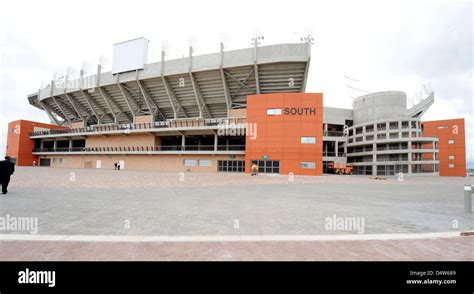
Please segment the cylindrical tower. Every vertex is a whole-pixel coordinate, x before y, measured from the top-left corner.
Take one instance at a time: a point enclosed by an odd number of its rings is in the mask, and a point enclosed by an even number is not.
[[[384,119],[391,120],[389,119],[401,118],[406,115],[407,107],[407,98],[405,92],[395,91],[387,91],[383,92],[373,93],[358,97],[353,101],[354,121],[354,125],[356,125],[370,121],[374,121]]]

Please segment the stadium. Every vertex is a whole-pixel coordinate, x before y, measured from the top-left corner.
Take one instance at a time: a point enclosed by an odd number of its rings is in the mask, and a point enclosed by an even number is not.
[[[47,86],[28,96],[29,103],[49,115],[51,125],[25,120],[17,120],[9,124],[7,152],[19,166],[42,166],[72,168],[114,169],[117,163],[122,169],[133,170],[224,172],[250,172],[251,165],[256,164],[261,173],[305,175],[321,175],[325,173],[341,173],[340,167],[346,168],[347,173],[380,176],[403,174],[458,176],[466,176],[466,159],[464,119],[422,122],[422,116],[434,102],[434,93],[408,109],[406,93],[396,91],[372,93],[354,99],[352,110],[323,106],[323,93],[305,93],[311,57],[311,42],[262,46],[230,51],[221,50],[212,54],[193,56],[193,49],[189,47],[189,57],[166,61],[163,51],[160,62],[147,64],[148,40],[139,38],[114,45],[114,61],[112,72],[104,72],[99,64],[96,74],[87,76],[82,71],[80,78],[51,81]]]

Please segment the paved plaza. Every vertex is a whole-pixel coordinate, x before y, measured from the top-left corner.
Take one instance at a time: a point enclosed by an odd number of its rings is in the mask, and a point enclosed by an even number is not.
[[[224,248],[228,244],[229,259],[267,259],[272,256],[279,260],[286,260],[284,250],[295,250],[301,253],[289,252],[286,257],[300,260],[329,258],[332,255],[302,254],[310,251],[311,244],[319,244],[325,248],[331,244],[344,247],[388,248],[386,253],[353,255],[332,250],[334,260],[384,259],[419,259],[435,257],[439,259],[473,260],[474,237],[457,237],[459,231],[474,231],[474,216],[463,212],[463,184],[473,184],[473,178],[405,177],[402,182],[396,177],[379,180],[361,176],[296,177],[263,175],[256,177],[232,173],[177,173],[73,169],[36,168],[18,168],[12,179],[8,194],[0,198],[0,217],[33,217],[38,219],[37,233],[1,230],[2,236],[23,234],[34,238],[38,236],[117,236],[130,237],[139,236],[196,237],[200,238],[226,236],[287,236],[289,241],[233,242],[212,242],[208,248]],[[63,254],[71,246],[84,249],[92,246],[100,252],[109,246],[118,250],[143,246],[150,248],[157,246],[172,254],[173,242],[126,245],[127,242],[84,243],[70,242],[3,240],[0,259],[12,259],[5,253],[17,248],[40,245],[43,250],[35,255],[17,255],[19,259],[24,258],[43,259],[48,256],[54,259],[94,259],[89,255],[73,250],[77,254],[68,257]],[[377,240],[330,241],[331,236],[420,234],[448,233],[450,238],[430,239],[431,245],[423,245],[423,240],[381,241]],[[328,227],[328,219],[361,220],[364,226],[353,229]],[[399,245],[413,248],[412,253],[426,246],[441,254],[425,252],[425,255],[392,252]],[[276,245],[274,254],[242,253],[243,248],[255,248],[259,250]],[[299,236],[328,236],[328,240],[298,241]],[[60,256],[49,255],[44,252],[61,244]],[[178,243],[175,248],[189,249],[193,242]],[[164,254],[151,259],[179,259],[179,257]],[[135,251],[137,259],[144,259],[148,254],[139,254],[143,248]],[[203,242],[196,242],[196,250],[203,253]],[[113,255],[107,257],[98,254],[97,259],[113,259]],[[227,259],[220,253],[213,257],[218,260]],[[205,260],[214,258],[197,254]],[[182,259],[190,259],[183,252]]]

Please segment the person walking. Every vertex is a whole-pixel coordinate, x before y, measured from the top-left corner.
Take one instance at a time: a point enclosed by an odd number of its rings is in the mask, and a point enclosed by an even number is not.
[[[253,164],[251,167],[251,174],[252,176],[257,175],[258,175],[258,168],[257,164]]]
[[[114,170],[117,170],[118,166],[118,164],[116,161],[114,164]]]
[[[5,156],[5,160],[1,161],[0,162],[0,183],[2,187],[2,194],[7,194],[8,190],[7,190],[10,180],[11,175],[13,174],[15,170],[13,161],[12,163],[10,158],[9,156]]]

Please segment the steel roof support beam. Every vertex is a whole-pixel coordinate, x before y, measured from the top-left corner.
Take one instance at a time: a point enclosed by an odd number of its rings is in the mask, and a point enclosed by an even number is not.
[[[259,77],[258,66],[256,62],[255,61],[254,68],[255,77],[256,87],[256,93],[259,94],[260,94],[260,90]]]
[[[254,71],[256,69],[253,67],[249,72],[246,77],[243,81],[241,81],[237,78],[231,74],[226,71],[224,71],[225,74],[229,76],[240,84],[240,85],[231,96],[231,99],[233,99],[238,93],[242,87],[246,87],[247,89],[251,90],[253,89],[249,88],[247,84],[246,84],[248,80]]]
[[[157,110],[153,110],[149,101],[148,100],[147,96],[145,95],[141,85],[140,84],[139,80],[137,78],[137,83],[141,94],[142,94],[143,97],[148,110],[149,110],[150,114],[153,118],[152,119],[154,122],[156,113],[154,112]]]
[[[118,116],[119,115],[123,113],[123,112],[116,102],[112,100],[110,96],[105,90],[100,87],[100,79],[102,66],[99,63],[97,67],[97,72],[96,87],[99,92],[101,97],[103,98],[113,117],[114,123],[117,124],[119,123]],[[112,105],[117,108],[119,112],[115,113],[112,107]],[[128,116],[127,117],[129,120]]]
[[[136,115],[140,110],[140,108],[139,107],[136,113],[133,109],[132,103],[133,105],[138,107],[133,99],[133,98],[126,88],[124,88],[124,86],[117,82],[117,86],[118,86],[127,105],[133,117],[133,122],[135,122],[136,116]]]
[[[53,114],[55,111],[48,105],[38,100],[38,104],[42,107],[47,114],[50,119],[55,121],[57,125],[61,125],[64,123],[61,123],[55,118]],[[58,115],[60,116],[59,113]],[[64,117],[63,119],[65,120]]]
[[[307,61],[304,74],[303,79],[301,90],[301,92],[305,92],[306,87],[307,83],[308,73],[309,75],[309,69],[311,58],[311,48],[313,40],[313,38],[309,36],[305,37],[307,38],[303,38],[306,40],[307,47],[307,51],[308,61]]]
[[[212,119],[212,115],[207,105],[204,101],[202,94],[195,78],[192,72],[191,72],[189,73],[193,89],[195,94],[196,100],[196,102],[198,105],[200,115],[199,116],[201,119],[203,116],[203,112],[207,113]]]
[[[304,76],[303,75],[303,80],[301,88],[301,92],[303,92],[304,93],[306,88],[307,80],[309,72],[309,70],[310,60],[308,59],[305,69]]]
[[[63,118],[68,121],[69,124],[71,121],[68,115],[63,107],[59,104],[57,99],[55,98],[53,94],[54,94],[54,88],[55,82],[53,79],[51,82],[51,90],[50,95],[53,101],[57,106],[62,114],[63,114]]]
[[[252,90],[245,83],[253,72],[254,70],[254,68],[252,68],[249,72],[244,81],[242,81],[233,75],[226,71],[224,71],[225,74],[230,77],[234,80],[239,83],[241,87],[245,87],[250,90]]]
[[[77,104],[75,103],[78,102],[74,100],[74,97],[73,97],[67,93],[68,82],[69,78],[69,70],[68,68],[68,73],[65,78],[65,81],[64,94],[71,105],[77,114],[81,119],[83,122],[87,122],[86,121],[81,113],[79,108]],[[88,111],[85,112],[88,113]]]
[[[50,97],[52,98],[53,102],[57,105],[66,121],[71,122],[71,120],[68,115],[66,110],[67,106],[63,104],[60,103],[63,103],[54,97],[54,96]],[[69,109],[69,112],[72,113],[73,113],[72,110]]]
[[[133,122],[133,119],[125,113],[117,103],[110,96],[106,91],[106,90],[101,87],[97,87],[98,90],[111,112],[114,118],[114,122],[115,124],[119,123],[118,118],[119,115],[122,114],[131,122]],[[114,112],[112,106],[119,110],[119,112]]]
[[[259,75],[258,70],[258,66],[257,62],[258,58],[258,45],[260,44],[259,40],[262,39],[263,41],[263,36],[256,36],[252,39],[254,43],[254,68],[256,87],[256,93],[259,94],[260,94]]]
[[[150,102],[154,105],[155,109],[153,112],[154,115],[158,114],[162,116],[165,120],[166,118],[166,117],[160,110],[158,105],[149,92],[140,80],[137,79],[137,82],[141,92],[144,97],[144,99],[147,104],[147,106],[150,110],[151,113],[152,111],[152,110],[151,106],[148,101],[152,101]]]
[[[187,119],[188,116],[185,110],[181,105],[178,100],[168,80],[165,76],[162,76],[162,80],[167,94],[175,114],[175,119],[178,118],[178,115],[180,111]]]
[[[161,52],[161,76],[163,84],[169,100],[171,106],[173,111],[174,119],[177,119],[178,117],[177,111],[173,100],[174,100],[172,96],[171,95],[172,92],[170,90],[169,83],[165,77],[164,74],[164,69],[165,59],[164,61],[165,53],[163,49]]]
[[[225,75],[223,67],[224,47],[223,43],[221,41],[220,46],[220,76],[222,80],[222,84],[226,101],[227,115],[228,118],[230,114],[230,110],[232,109],[232,102],[230,93],[229,89]]]
[[[67,93],[64,93],[69,102],[72,106],[75,111],[81,119],[82,121],[86,122],[86,120],[82,114],[81,113],[79,106],[77,105],[77,101],[74,100],[74,97],[71,97],[73,96]],[[83,110],[82,108],[81,110]],[[87,114],[87,111],[86,112]]]
[[[164,86],[171,105],[174,115],[174,119],[178,118],[179,111],[181,110],[182,114],[187,118],[188,116],[185,110],[180,104],[169,82],[167,78],[165,77],[164,72],[165,66],[164,68],[165,63],[164,56],[165,58],[165,53],[162,49],[161,56],[161,75],[162,81]]]
[[[203,112],[205,112],[210,116],[208,117],[212,117],[212,115],[209,110],[206,104],[196,80],[192,72],[192,57],[193,49],[190,45],[189,50],[189,75],[192,85],[193,90],[195,95],[196,101],[199,111],[199,117],[202,118],[203,116]]]
[[[102,119],[106,116],[108,119],[113,121],[114,119],[106,112],[104,108],[103,108],[97,103],[96,102],[87,91],[88,90],[81,90],[81,93],[85,99],[89,106],[92,110],[93,111],[95,116],[97,117],[98,121],[102,121]],[[97,110],[99,110],[102,114],[99,118],[99,116]]]

